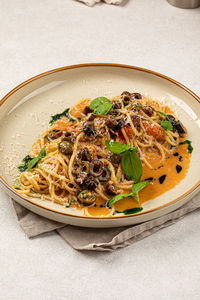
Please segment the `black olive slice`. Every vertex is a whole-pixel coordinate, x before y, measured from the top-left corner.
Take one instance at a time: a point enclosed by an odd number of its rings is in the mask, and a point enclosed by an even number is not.
[[[95,159],[96,160],[92,160],[92,162],[90,164],[90,172],[93,176],[98,177],[102,174],[104,169],[104,165],[103,165],[102,161]]]
[[[100,182],[105,182],[109,181],[110,177],[111,177],[111,173],[109,169],[105,167],[104,166],[102,174],[98,177],[98,178]]]
[[[183,134],[186,133],[185,130],[185,129],[183,125],[179,119],[177,122],[176,120],[175,127],[179,134]]]

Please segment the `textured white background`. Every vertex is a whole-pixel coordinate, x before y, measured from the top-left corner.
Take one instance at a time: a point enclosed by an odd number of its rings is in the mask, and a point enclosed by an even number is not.
[[[0,0],[0,96],[5,95],[9,90],[30,77],[47,70],[66,65],[88,62],[114,62],[135,65],[152,69],[172,77],[185,84],[195,92],[200,95],[200,9],[184,10],[170,6],[165,0],[130,0],[122,7],[110,6],[103,4],[90,8],[72,0],[18,0],[12,1]],[[193,213],[177,223],[127,248],[111,253],[84,253],[75,251],[56,234],[47,234],[39,238],[28,240],[19,226],[12,206],[4,192],[0,190],[0,300],[18,299],[23,300],[40,299],[44,300],[81,299],[171,299],[200,299],[200,211]]]

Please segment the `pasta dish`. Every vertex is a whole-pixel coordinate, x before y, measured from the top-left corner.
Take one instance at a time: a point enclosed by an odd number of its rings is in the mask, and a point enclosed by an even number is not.
[[[121,95],[110,99],[103,97],[92,99],[87,98],[80,101],[70,109],[66,109],[61,113],[51,116],[49,128],[42,133],[39,138],[33,145],[29,154],[22,160],[22,164],[18,167],[19,171],[18,183],[15,187],[19,193],[35,198],[52,201],[66,207],[84,211],[85,216],[107,217],[115,214],[124,215],[136,213],[142,211],[142,203],[158,196],[172,188],[184,178],[189,167],[191,153],[193,149],[190,141],[186,139],[187,131],[185,127],[169,107],[163,106],[160,102],[153,100],[138,93],[132,93],[125,91]]]

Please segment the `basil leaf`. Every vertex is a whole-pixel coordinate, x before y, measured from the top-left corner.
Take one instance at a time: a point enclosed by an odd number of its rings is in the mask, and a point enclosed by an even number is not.
[[[56,114],[50,117],[52,118],[50,119],[49,124],[51,125],[63,116],[66,116],[68,118],[71,123],[72,121],[72,123],[76,121],[76,119],[72,118],[69,113],[70,108],[68,108],[61,113]]]
[[[30,171],[40,160],[46,156],[46,147],[44,146],[41,150],[38,156],[34,158],[29,162],[28,167],[28,171]]]
[[[28,163],[33,159],[28,155],[24,157],[22,161],[23,165],[18,166],[19,173],[20,172],[24,172],[28,167]]]
[[[132,193],[126,194],[120,194],[115,196],[109,201],[108,205],[110,206],[122,199],[126,197],[133,197],[137,200],[138,204],[139,202],[138,192],[141,190],[151,182],[148,181],[142,181],[144,182],[140,182],[136,184],[133,184],[132,189]]]
[[[162,120],[161,123],[161,127],[165,130],[171,130],[171,131],[173,130],[173,126],[170,119],[169,118],[166,114],[160,111],[155,111],[166,117],[167,120]]]
[[[173,126],[171,122],[172,121],[164,120],[164,118],[161,122],[161,127],[166,130],[171,130],[172,131],[173,130]]]
[[[135,148],[131,148],[131,146],[123,143],[112,141],[114,140],[106,140],[105,143],[108,150],[113,153],[117,154],[121,154],[129,150],[129,149],[133,149],[137,150],[136,146]]]
[[[132,189],[133,194],[138,203],[139,203],[139,199],[138,192],[141,190],[151,182],[147,181],[144,181],[142,182],[138,182],[140,183],[133,184]]]
[[[123,213],[124,215],[128,215],[137,213],[143,210],[143,208],[141,207],[134,207],[136,208],[127,209],[123,211],[117,211],[116,209],[115,213]]]
[[[192,141],[188,140],[184,140],[186,141],[179,143],[182,144],[188,144],[188,152],[191,153],[192,153],[194,149],[192,145]]]
[[[137,183],[132,186],[132,192],[137,192],[137,193],[150,183],[149,181],[144,181]]]
[[[126,197],[133,197],[133,193],[128,193],[130,194],[120,194],[115,196],[111,199],[109,201],[108,205],[110,206],[122,199]]]
[[[99,97],[97,98],[96,98],[90,103],[89,108],[93,110],[93,114],[98,115],[104,115],[108,114],[108,113],[112,107],[113,105],[113,104],[110,100],[105,97]]]
[[[130,150],[124,153],[122,159],[122,165],[123,169],[127,176],[136,182],[136,183],[139,182],[142,175],[143,169],[141,161],[138,155],[137,154],[135,149],[130,149]]]

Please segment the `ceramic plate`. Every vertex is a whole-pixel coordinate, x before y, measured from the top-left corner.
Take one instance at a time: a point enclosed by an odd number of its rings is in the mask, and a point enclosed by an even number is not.
[[[78,226],[93,227],[110,227],[123,226],[143,222],[166,214],[176,209],[186,203],[199,190],[200,184],[200,146],[200,99],[191,91],[179,83],[165,76],[148,70],[130,66],[110,64],[85,64],[60,68],[41,74],[30,79],[18,86],[3,98],[0,103],[0,181],[2,186],[10,196],[22,205],[34,212],[41,215],[54,220]],[[187,176],[176,187],[155,199],[147,202],[143,206],[143,211],[137,215],[102,218],[94,218],[84,217],[80,211],[74,211],[51,202],[37,199],[27,199],[21,196],[12,188],[12,184],[17,173],[17,166],[21,160],[29,151],[33,143],[39,136],[42,131],[47,128],[50,116],[65,109],[65,108],[74,104],[81,98],[103,96],[111,97],[119,94],[124,90],[134,90],[158,100],[170,106],[184,123],[188,130],[188,139],[193,141],[194,150],[191,159],[190,167]]]

